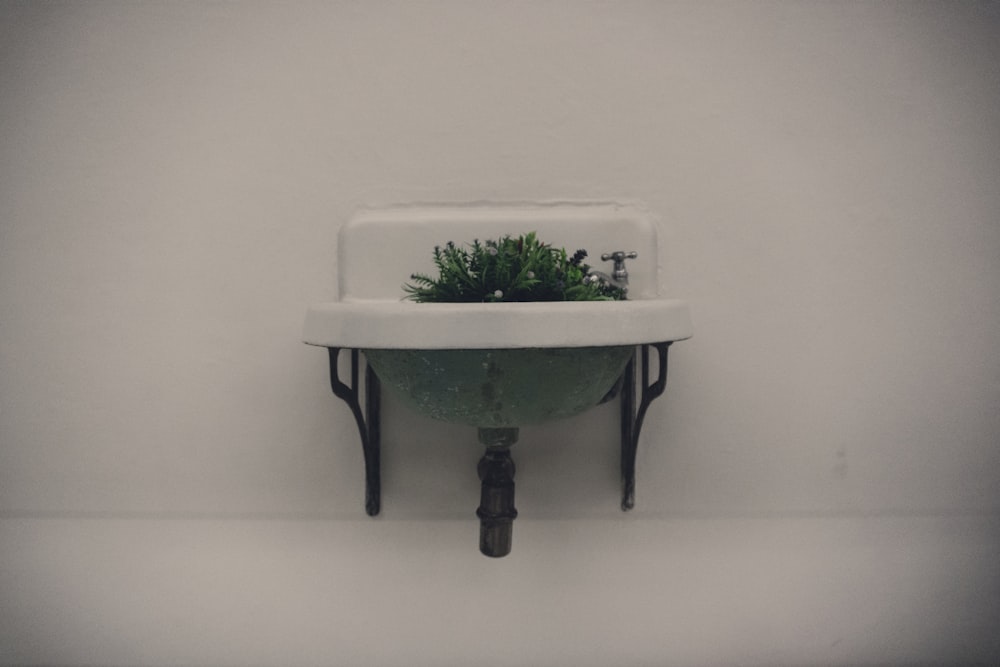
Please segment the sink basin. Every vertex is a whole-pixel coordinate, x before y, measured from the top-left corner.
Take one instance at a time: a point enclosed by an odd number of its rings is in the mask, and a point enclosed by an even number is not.
[[[431,418],[483,428],[519,427],[575,415],[597,404],[621,376],[635,349],[631,346],[502,349],[367,349],[365,355],[384,385],[389,387],[411,408]]]

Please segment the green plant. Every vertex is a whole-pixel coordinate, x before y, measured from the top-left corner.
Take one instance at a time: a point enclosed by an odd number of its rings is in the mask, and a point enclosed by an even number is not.
[[[535,231],[515,238],[507,235],[497,240],[475,241],[470,245],[460,247],[450,241],[443,247],[437,246],[433,250],[434,262],[440,274],[437,278],[418,273],[411,275],[412,284],[403,285],[407,298],[419,302],[478,302],[614,300],[625,298],[621,290],[600,281],[585,281],[590,267],[581,261],[587,256],[586,250],[578,250],[571,256],[564,250],[537,241]]]

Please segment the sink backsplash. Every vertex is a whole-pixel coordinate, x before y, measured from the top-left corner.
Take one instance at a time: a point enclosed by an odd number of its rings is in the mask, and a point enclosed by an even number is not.
[[[413,205],[363,210],[341,228],[338,238],[338,274],[339,296],[341,301],[398,300],[404,296],[402,286],[414,272],[435,273],[432,256],[433,247],[451,241],[460,244],[535,231],[541,241],[572,251],[583,248],[588,251],[587,263],[600,270],[611,269],[611,262],[601,262],[600,254],[617,250],[638,251],[638,258],[629,262],[630,299],[655,298],[659,294],[657,230],[651,215],[639,206],[603,202],[597,203]]]

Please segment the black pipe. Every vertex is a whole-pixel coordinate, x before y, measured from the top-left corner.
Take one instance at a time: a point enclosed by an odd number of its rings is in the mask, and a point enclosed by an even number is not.
[[[517,439],[518,432],[516,428],[505,428],[501,429],[479,429],[479,440],[488,447],[478,466],[478,474],[481,481],[481,503],[476,513],[480,520],[480,552],[490,557],[502,557],[510,554],[512,543],[512,524],[517,515],[517,511],[514,506],[514,480],[515,466],[510,454],[509,448]]]

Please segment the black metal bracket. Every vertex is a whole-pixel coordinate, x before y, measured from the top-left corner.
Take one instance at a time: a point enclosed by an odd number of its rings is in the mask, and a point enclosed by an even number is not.
[[[365,363],[365,410],[363,415],[359,399],[359,349],[350,349],[351,368],[349,385],[341,381],[339,376],[338,359],[342,348],[328,348],[329,356],[331,388],[336,396],[346,402],[350,408],[355,419],[361,439],[364,456],[366,485],[365,500],[366,513],[370,516],[375,516],[380,513],[381,499],[380,432],[380,413],[381,391],[380,382],[369,364]]]
[[[652,401],[662,395],[666,386],[668,349],[672,342],[657,343],[641,345],[641,360],[637,359],[640,355],[634,352],[624,371],[621,393],[621,441],[622,511],[628,511],[635,506],[635,478],[636,456],[640,433],[647,409]],[[658,372],[656,380],[650,384],[649,377],[649,348],[656,348],[658,360]],[[636,411],[636,363],[640,364],[641,389],[641,400]]]
[[[617,388],[608,393],[610,399],[618,389],[621,400],[621,443],[622,511],[628,511],[635,506],[635,473],[637,448],[644,419],[650,403],[664,393],[666,385],[668,352],[671,342],[639,345],[628,363]],[[363,447],[366,481],[365,506],[368,516],[378,516],[381,507],[380,428],[381,385],[370,365],[365,363],[364,406],[362,410],[359,382],[360,370],[359,350],[350,348],[350,384],[343,382],[339,376],[338,359],[343,348],[331,348],[329,354],[331,388],[335,395],[347,403],[355,419]],[[657,378],[650,383],[649,355],[651,347],[657,351]],[[637,365],[641,389],[637,408]]]

